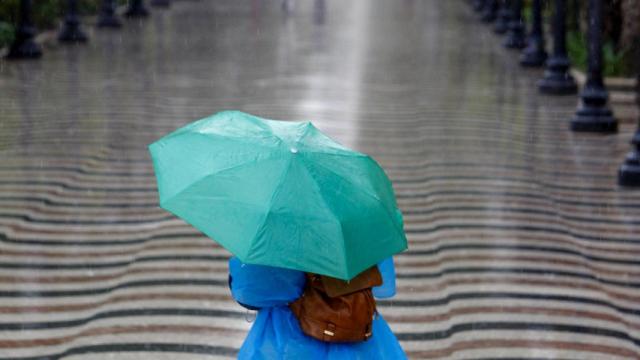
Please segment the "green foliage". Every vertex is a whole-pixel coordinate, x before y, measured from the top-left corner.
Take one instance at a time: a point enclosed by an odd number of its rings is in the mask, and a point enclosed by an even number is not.
[[[617,51],[612,41],[606,40],[603,46],[603,72],[604,76],[625,76],[629,74],[626,64],[627,64],[626,58],[627,54],[625,51]],[[588,45],[586,35],[580,32],[573,31],[569,33],[567,37],[567,50],[572,63],[575,67],[586,72],[588,60]]]
[[[568,33],[567,38],[567,48],[568,54],[573,66],[583,71],[585,71],[587,67],[587,63],[588,55],[586,38],[583,33],[574,31]]]
[[[13,41],[15,34],[14,27],[10,24],[6,22],[1,22],[0,20],[0,48],[8,45]]]
[[[0,0],[0,21],[4,23],[12,24],[16,23],[18,19],[19,7],[19,0]]]
[[[32,2],[32,20],[37,29],[49,29],[57,27],[64,13],[67,2],[66,0],[38,0]],[[16,25],[18,21],[20,0],[0,0],[0,47],[6,46],[12,41],[14,34]],[[101,0],[78,0],[79,11],[81,15],[92,15],[98,12]],[[124,3],[120,0],[119,3]]]
[[[628,51],[617,51],[615,47],[612,42],[608,42],[603,45],[604,73],[605,76],[626,76],[631,75],[631,71],[627,66],[627,61]]]
[[[62,1],[58,0],[42,0],[34,3],[33,10],[33,20],[35,24],[38,28],[51,28],[57,26],[57,20],[63,13],[63,6]]]
[[[567,25],[570,30],[567,36],[567,49],[573,66],[583,71],[587,69],[588,52],[586,36],[587,26],[587,6],[586,2],[579,0],[567,0],[568,10]],[[616,46],[619,40],[616,33],[612,31],[605,31],[610,27],[605,26],[603,52],[603,70],[604,76],[633,76],[633,71],[631,70],[632,64],[630,51],[625,51]],[[548,25],[552,21],[553,11],[552,1],[543,1],[543,16]],[[523,14],[528,24],[530,24],[532,19],[532,1],[526,0],[524,2]],[[622,20],[618,18],[619,14],[609,12],[605,14],[608,16],[609,23],[614,23]],[[612,6],[613,2],[608,4]]]

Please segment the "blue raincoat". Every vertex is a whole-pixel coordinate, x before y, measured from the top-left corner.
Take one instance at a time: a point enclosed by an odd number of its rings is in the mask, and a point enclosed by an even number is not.
[[[237,359],[266,360],[308,360],[359,359],[366,360],[389,359],[398,360],[407,359],[396,338],[383,318],[378,314],[373,322],[373,336],[366,341],[355,343],[330,343],[320,341],[303,334],[297,319],[287,306],[302,294],[306,280],[303,272],[273,267],[245,264],[233,256],[229,263],[231,279],[231,291],[235,300],[248,307],[259,308],[256,320],[242,346]],[[383,278],[383,285],[373,288],[373,293],[376,298],[389,298],[395,295],[395,272],[392,259],[389,258],[378,265]]]

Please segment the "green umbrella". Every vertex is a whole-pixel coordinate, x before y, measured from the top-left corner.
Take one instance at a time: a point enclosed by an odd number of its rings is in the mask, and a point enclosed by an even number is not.
[[[342,146],[322,133],[309,122],[288,122],[262,119],[239,111],[225,111],[189,124],[149,145],[158,185],[160,206],[186,221],[219,243],[245,263],[289,268],[349,280],[364,270],[407,247],[401,213],[397,207],[391,184],[381,167],[370,157]]]

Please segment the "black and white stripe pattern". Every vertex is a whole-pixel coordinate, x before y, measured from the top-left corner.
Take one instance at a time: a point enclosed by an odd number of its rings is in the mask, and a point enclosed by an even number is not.
[[[176,2],[170,11],[154,13],[148,21],[128,24],[121,33],[95,31],[89,47],[54,47],[41,62],[0,63],[0,359],[232,359],[241,345],[253,315],[231,301],[226,285],[228,252],[158,207],[155,180],[146,145],[177,127],[222,109],[240,109],[266,118],[308,120],[344,144],[374,156],[392,178],[411,248],[396,257],[398,296],[378,304],[411,359],[640,359],[640,193],[617,188],[615,174],[635,125],[622,123],[620,134],[605,136],[569,133],[566,122],[575,107],[575,100],[537,96],[534,83],[541,74],[520,70],[515,59],[472,16],[463,1],[326,1],[325,7],[299,0],[288,15],[273,1]]]

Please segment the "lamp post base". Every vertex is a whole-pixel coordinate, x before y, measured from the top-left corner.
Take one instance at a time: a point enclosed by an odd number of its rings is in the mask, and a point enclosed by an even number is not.
[[[540,67],[544,66],[548,56],[543,46],[540,41],[530,38],[529,40],[529,44],[523,51],[520,58],[520,62],[521,66],[528,67]]]
[[[546,77],[537,82],[538,89],[541,93],[545,94],[554,95],[573,95],[577,93],[577,85],[574,79],[570,75],[566,74],[561,74],[559,75],[553,74]]]
[[[486,0],[474,0],[472,4],[473,9],[475,12],[479,12],[482,11],[483,8]]]
[[[510,49],[521,49],[525,48],[527,44],[526,39],[524,35],[524,29],[521,25],[512,25],[512,27],[509,31],[508,35],[503,44],[504,47]],[[513,26],[517,26],[514,29]]]
[[[640,187],[640,154],[634,151],[629,153],[626,157],[625,161],[618,171],[618,184],[622,186],[631,187]]]
[[[129,6],[127,10],[124,14],[125,17],[132,18],[141,18],[148,17],[149,13],[148,9],[144,6],[143,0],[129,0],[131,1]]]
[[[6,57],[9,59],[36,59],[42,57],[42,50],[40,46],[32,39],[24,39],[22,40],[18,40],[12,44]]]
[[[543,79],[540,80],[537,85],[540,92],[544,94],[557,95],[572,95],[577,93],[578,89],[576,82],[569,72],[570,62],[568,58],[563,56],[556,56],[550,58],[547,62],[547,69],[545,72]]]
[[[618,122],[614,117],[612,111],[607,107],[608,95],[605,87],[596,82],[586,86],[581,94],[581,105],[576,112],[571,122],[571,130],[575,131],[588,132],[609,133],[616,132],[618,127]]]
[[[66,43],[83,43],[88,41],[87,35],[80,29],[80,25],[79,20],[75,19],[70,19],[65,21],[63,28],[58,37],[58,41]]]
[[[498,7],[498,3],[497,0],[490,0],[484,7],[480,17],[481,21],[486,23],[490,23],[494,22],[497,18]]]
[[[497,16],[493,30],[494,33],[499,34],[503,34],[507,32],[510,18],[510,13],[508,9],[501,8],[498,12]]]
[[[152,0],[150,4],[155,7],[167,8],[170,7],[170,0]]]
[[[96,22],[96,26],[104,28],[118,28],[122,27],[122,23],[115,15],[111,14],[106,14],[100,16],[97,23]]]
[[[618,131],[618,123],[609,109],[604,109],[584,108],[577,111],[570,124],[570,130],[578,132],[614,133]]]

